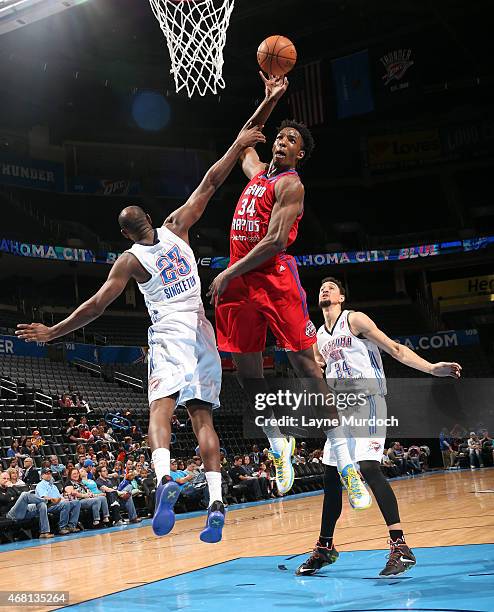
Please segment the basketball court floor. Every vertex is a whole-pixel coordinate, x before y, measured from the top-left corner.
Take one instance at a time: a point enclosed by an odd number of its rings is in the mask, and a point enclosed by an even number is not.
[[[471,471],[440,472],[391,482],[399,500],[408,541],[417,556],[417,566],[408,573],[395,578],[378,578],[387,554],[386,531],[377,506],[360,513],[350,509],[346,501],[342,518],[336,533],[336,547],[342,553],[337,563],[313,577],[295,577],[294,571],[312,548],[318,536],[322,495],[317,493],[292,496],[284,500],[241,505],[229,509],[223,541],[215,546],[198,541],[204,518],[200,513],[180,517],[171,536],[160,538],[154,536],[148,520],[139,525],[89,532],[67,538],[59,537],[47,542],[29,541],[0,547],[1,590],[69,591],[69,608],[82,611],[147,610],[199,612],[206,609],[264,611],[317,609],[332,612],[422,611],[435,612],[493,612],[494,605],[494,469]],[[34,607],[28,609],[53,610],[61,606]]]

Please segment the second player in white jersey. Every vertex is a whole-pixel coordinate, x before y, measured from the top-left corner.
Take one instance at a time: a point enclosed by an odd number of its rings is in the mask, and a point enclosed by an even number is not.
[[[347,379],[362,380],[365,388],[370,392],[386,396],[386,381],[380,351],[376,344],[363,337],[354,335],[350,327],[348,318],[352,311],[343,309],[330,330],[325,324],[320,327],[317,333],[317,347],[326,364],[326,376],[329,386],[336,389],[340,380]]]
[[[152,245],[136,243],[127,251],[133,255],[150,275],[150,279],[137,285],[143,296],[152,322],[148,334],[148,388],[149,402],[178,393],[177,404],[185,406],[191,399],[200,399],[218,408],[221,385],[221,366],[212,325],[206,318],[201,298],[201,285],[194,254],[189,244],[164,226],[155,230],[155,239]]]
[[[323,312],[325,324],[318,330],[316,357],[321,367],[325,367],[328,385],[337,391],[341,388],[365,394],[365,405],[359,407],[359,417],[369,421],[368,428],[364,430],[360,425],[356,428],[348,427],[345,434],[353,462],[358,462],[366,460],[380,461],[384,447],[386,429],[373,424],[387,417],[386,403],[384,397],[386,393],[386,382],[379,348],[383,350],[402,363],[419,370],[438,376],[448,376],[459,377],[461,369],[458,364],[443,362],[432,364],[421,358],[407,347],[394,341],[381,331],[365,313],[341,309],[346,297],[341,284],[335,279],[329,278],[323,280],[319,297],[319,305]],[[329,438],[325,444],[323,460],[327,465],[336,465],[334,454],[331,449],[331,442]]]

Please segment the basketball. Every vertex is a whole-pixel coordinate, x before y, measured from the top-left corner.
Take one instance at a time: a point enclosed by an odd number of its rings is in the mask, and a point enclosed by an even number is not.
[[[295,65],[297,58],[297,52],[293,43],[286,37],[279,35],[272,35],[264,40],[259,46],[257,52],[257,58],[260,68],[269,75],[280,76],[284,75],[291,71]]]

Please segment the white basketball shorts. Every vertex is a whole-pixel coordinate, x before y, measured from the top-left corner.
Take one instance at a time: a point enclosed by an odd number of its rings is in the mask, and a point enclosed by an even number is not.
[[[185,406],[187,401],[197,399],[211,403],[213,408],[219,407],[219,396],[221,388],[222,369],[213,328],[203,312],[178,312],[171,314],[149,328],[148,381],[148,396],[150,404],[155,400],[178,393],[177,404]]]
[[[372,425],[374,417],[378,423],[380,419],[386,419],[387,415],[387,410],[385,397],[381,395],[372,395],[366,397],[366,403],[359,407],[358,411],[352,412],[358,424],[357,426],[345,425],[341,426],[342,436],[346,438],[352,461],[357,463],[363,460],[374,460],[380,462],[383,454],[386,435],[386,427]],[[327,439],[324,447],[323,458],[323,463],[327,465],[333,466],[337,465],[335,454],[331,451],[331,441]],[[341,411],[340,417],[344,415],[347,411]]]

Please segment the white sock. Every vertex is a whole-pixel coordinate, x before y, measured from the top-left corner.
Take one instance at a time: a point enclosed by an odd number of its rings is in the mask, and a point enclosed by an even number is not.
[[[209,506],[211,506],[214,501],[223,501],[222,497],[221,478],[221,472],[211,472],[205,472],[205,476],[207,481],[209,492]]]
[[[166,448],[158,448],[152,452],[152,459],[157,478],[157,484],[159,485],[164,475],[170,475],[170,450]]]
[[[348,447],[348,439],[340,436],[344,433],[341,427],[336,428],[325,432],[328,439],[331,443],[331,450],[334,454],[336,458],[338,471],[341,473],[344,468],[349,465],[354,466]]]
[[[264,425],[263,430],[267,437],[269,441],[271,449],[278,453],[281,453],[286,443],[286,438],[281,432],[277,425],[271,426]]]

